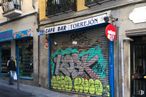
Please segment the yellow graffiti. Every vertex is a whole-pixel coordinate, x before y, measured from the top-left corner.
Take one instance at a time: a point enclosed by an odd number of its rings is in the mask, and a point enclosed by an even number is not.
[[[94,94],[95,92],[94,80],[93,79],[89,79],[89,92],[90,94]]]
[[[72,79],[71,78],[67,76],[63,77],[65,76],[53,76],[51,80],[51,85],[53,89],[56,89],[62,91],[72,91],[84,93],[89,94],[93,94],[102,96],[103,92],[103,86],[100,80],[96,80],[90,79],[89,80],[87,79],[76,77],[78,78]],[[106,88],[107,92],[109,89],[109,88],[107,85]],[[108,94],[106,95],[109,95],[109,91]]]
[[[110,89],[109,85],[108,85],[104,87],[104,91],[105,91],[107,97],[110,97]]]
[[[103,89],[102,83],[98,80],[95,80],[95,89],[96,95],[102,95]]]
[[[67,91],[71,91],[72,89],[72,81],[70,77],[66,76],[65,79],[65,90]]]
[[[63,90],[70,91],[72,90],[72,81],[70,77],[66,76],[67,77],[61,76],[53,76],[51,80],[51,85],[53,89]]]
[[[87,79],[85,79],[84,82],[84,93],[88,93],[89,87],[89,83]]]
[[[79,88],[81,83],[81,79],[79,78],[75,78],[74,83],[74,88],[76,92],[79,92],[80,89]]]

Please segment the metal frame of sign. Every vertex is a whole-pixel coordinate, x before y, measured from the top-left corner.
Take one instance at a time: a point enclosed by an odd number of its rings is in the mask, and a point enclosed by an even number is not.
[[[103,19],[106,17],[109,17],[111,13],[111,11],[106,11],[98,14],[95,14],[87,18],[81,19],[77,21],[68,23],[60,24],[52,26],[53,25],[44,28],[44,29],[38,32],[38,35],[50,34],[55,33],[63,32],[67,31],[76,30],[82,28],[90,27],[92,26],[102,24],[107,22]]]
[[[110,97],[114,97],[114,41],[109,41],[109,75],[110,89]]]

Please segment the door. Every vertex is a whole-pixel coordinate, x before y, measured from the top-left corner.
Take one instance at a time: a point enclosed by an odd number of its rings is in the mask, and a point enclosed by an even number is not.
[[[7,62],[10,58],[11,57],[11,53],[10,42],[3,42],[5,43],[0,43],[0,74],[3,76],[7,76],[8,72],[7,66]]]
[[[19,66],[18,65],[19,69],[19,73],[18,71],[20,78],[27,79],[32,79],[33,75],[33,42],[32,38],[25,38],[23,39],[17,40],[16,43],[16,49],[17,63]]]
[[[7,73],[8,72],[7,67],[7,62],[10,58],[11,54],[11,49],[7,48],[3,48],[5,49],[1,49],[1,53],[2,61],[1,59],[2,63],[1,62],[2,66],[1,65],[2,69],[1,73]]]
[[[135,40],[131,42],[131,97],[146,97],[146,37],[137,37],[132,39],[134,39]]]

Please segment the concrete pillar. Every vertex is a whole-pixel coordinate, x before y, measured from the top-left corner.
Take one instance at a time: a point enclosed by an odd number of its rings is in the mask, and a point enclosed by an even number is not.
[[[39,82],[40,86],[47,88],[48,88],[48,80],[51,80],[49,79],[48,78],[48,71],[49,73],[48,68],[48,58],[49,60],[48,53],[48,48],[47,50],[44,46],[45,42],[45,37],[47,36],[43,35],[38,38],[40,38],[39,41],[40,39],[39,44],[39,53],[40,51],[39,55],[40,59],[39,57],[40,60],[39,65]]]
[[[130,77],[130,73],[131,75],[130,70],[130,66],[131,68],[130,63],[130,40],[124,40],[123,44],[124,58],[124,81],[123,79],[124,83],[124,96],[122,97],[130,97],[131,90],[130,89],[131,85],[130,84],[130,79],[131,81]]]
[[[39,77],[38,79],[39,75],[38,77],[39,73],[38,60],[38,56],[39,58],[38,53],[38,36],[36,30],[37,29],[33,29],[33,33],[34,31],[33,36],[33,76],[35,80],[34,79],[34,84],[37,85],[38,85],[39,81]]]
[[[16,59],[16,42],[17,41],[13,40],[11,42],[11,56],[15,57],[13,58]]]

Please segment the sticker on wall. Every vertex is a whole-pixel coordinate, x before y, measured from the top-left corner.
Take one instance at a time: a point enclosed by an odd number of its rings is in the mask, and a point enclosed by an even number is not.
[[[110,39],[108,40],[112,41],[116,40],[116,31],[117,31],[115,26],[111,24],[108,24],[106,27],[105,32],[107,39]]]

